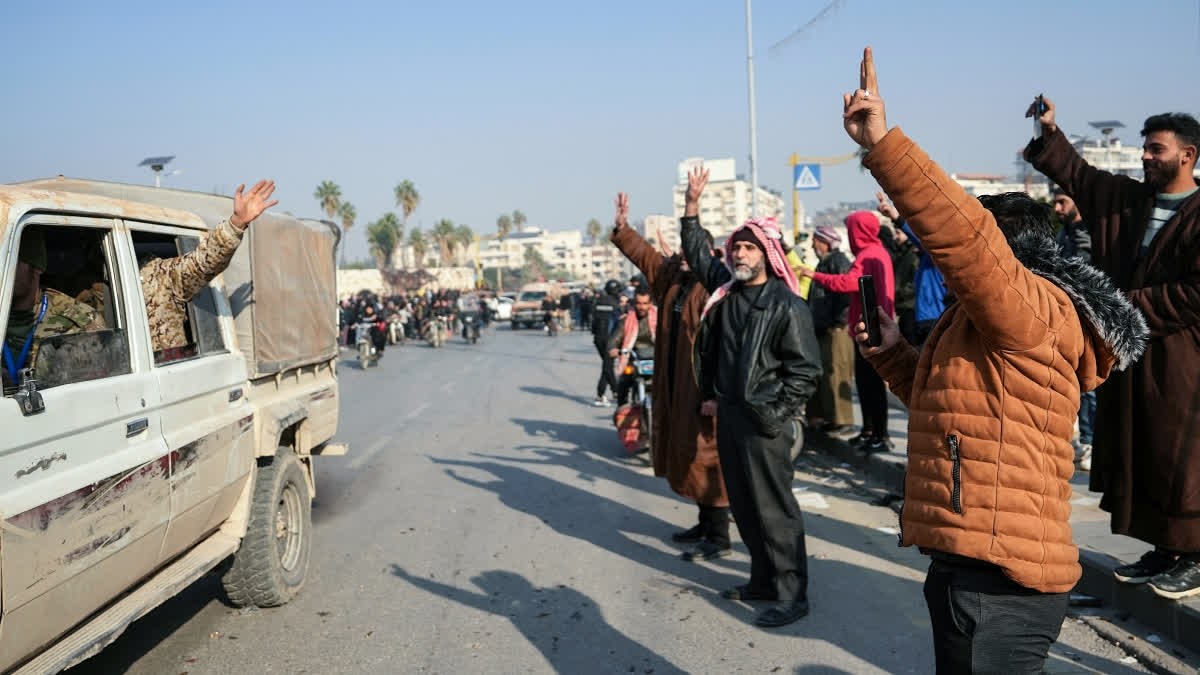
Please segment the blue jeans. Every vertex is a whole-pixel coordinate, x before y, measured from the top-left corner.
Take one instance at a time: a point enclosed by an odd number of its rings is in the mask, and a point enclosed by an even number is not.
[[[1094,423],[1096,411],[1096,391],[1090,391],[1081,395],[1080,409],[1078,418],[1080,431],[1079,438],[1080,445],[1091,445],[1093,442],[1093,437]]]

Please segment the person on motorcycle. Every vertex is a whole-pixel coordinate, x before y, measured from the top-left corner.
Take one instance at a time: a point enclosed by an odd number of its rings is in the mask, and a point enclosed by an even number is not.
[[[472,295],[461,295],[457,301],[457,307],[459,319],[462,325],[462,336],[464,340],[470,341],[471,337],[471,332],[474,331],[476,336],[478,335],[479,325],[482,320],[482,311],[478,296]]]
[[[597,393],[593,405],[599,407],[604,407],[610,405],[606,396],[607,389],[611,389],[615,395],[617,391],[617,384],[613,367],[615,362],[609,355],[609,340],[617,324],[619,313],[620,303],[617,297],[623,289],[622,283],[611,278],[604,286],[602,293],[597,294],[592,305],[592,319],[591,328],[595,347],[602,360],[601,372],[597,385]]]
[[[543,319],[546,326],[551,332],[555,332],[555,327],[553,323],[555,319],[555,312],[557,305],[551,296],[548,294],[541,299],[541,309],[543,312]]]
[[[648,359],[653,358],[656,326],[657,326],[657,309],[652,302],[650,289],[643,286],[636,289],[634,294],[633,311],[626,314],[625,320],[614,330],[610,337],[608,354],[611,360],[619,358],[617,369],[621,374],[618,381],[617,392],[618,405],[625,405],[628,401],[629,393],[636,381],[637,374],[624,374],[624,367],[628,363],[631,349],[637,352],[639,358]]]
[[[377,359],[381,359],[387,342],[387,335],[386,324],[381,315],[377,313],[373,303],[367,303],[364,307],[360,322],[371,324],[370,333],[370,338],[378,354]]]

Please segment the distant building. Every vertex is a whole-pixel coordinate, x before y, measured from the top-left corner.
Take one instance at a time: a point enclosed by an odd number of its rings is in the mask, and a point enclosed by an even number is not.
[[[645,217],[640,230],[643,237],[661,251],[663,242],[665,242],[668,249],[674,252],[681,252],[680,227],[678,218],[662,214],[653,214]],[[658,237],[661,232],[661,241]]]
[[[1035,172],[1024,174],[1024,180],[1019,180],[1001,175],[961,173],[951,174],[951,178],[955,180],[969,194],[973,196],[993,195],[1008,192],[1025,192],[1035,199],[1049,200],[1049,185],[1044,176]]]
[[[674,219],[682,218],[684,211],[688,172],[694,167],[701,164],[710,171],[709,180],[700,202],[700,224],[719,239],[727,236],[751,216],[751,184],[735,173],[735,160],[730,158],[714,160],[691,158],[679,163],[677,167],[677,179],[673,191]],[[759,216],[777,218],[784,230],[791,229],[784,225],[785,205],[781,194],[761,187],[757,188]]]

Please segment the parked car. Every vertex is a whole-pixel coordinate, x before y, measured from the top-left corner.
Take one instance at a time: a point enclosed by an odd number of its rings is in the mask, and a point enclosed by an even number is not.
[[[511,320],[514,302],[513,298],[500,296],[500,297],[496,298],[498,304],[496,310],[496,320],[501,321]]]
[[[340,234],[334,225],[269,213],[255,220],[228,268],[187,303],[186,347],[154,351],[139,276],[142,256],[176,257],[194,250],[203,234],[232,212],[232,199],[199,193],[60,178],[0,188],[0,325],[7,326],[20,241],[45,241],[47,256],[41,286],[73,296],[78,288],[88,293],[98,316],[86,331],[41,338],[29,377],[12,381],[0,400],[0,590],[0,672],[53,673],[83,660],[117,637],[131,623],[217,567],[229,598],[235,605],[273,606],[288,602],[305,584],[312,541],[313,457],[346,452],[331,441],[338,425],[337,326],[327,318],[337,299],[334,254]]]

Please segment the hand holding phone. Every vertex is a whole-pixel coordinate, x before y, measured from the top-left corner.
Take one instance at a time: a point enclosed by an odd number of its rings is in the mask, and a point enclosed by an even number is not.
[[[872,275],[863,275],[858,278],[862,314],[862,320],[867,326],[868,339],[867,345],[871,347],[879,347],[882,343],[882,337],[879,320],[876,293]]]

